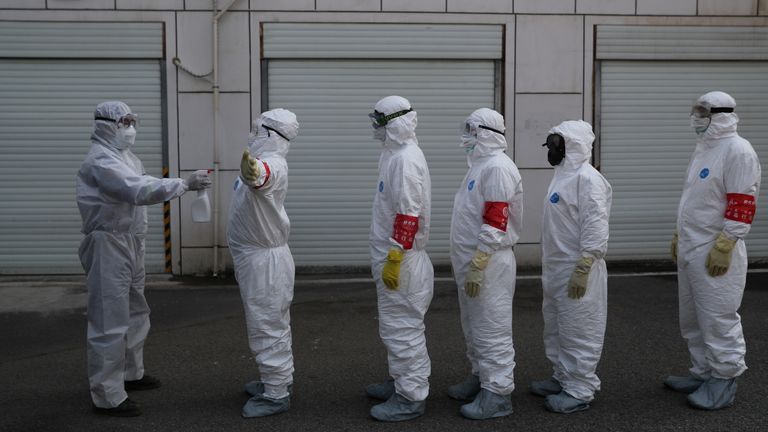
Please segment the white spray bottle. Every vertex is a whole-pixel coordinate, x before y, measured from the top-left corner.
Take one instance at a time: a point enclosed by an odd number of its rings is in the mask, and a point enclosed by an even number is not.
[[[197,198],[191,204],[192,221],[198,223],[205,223],[211,221],[211,209],[207,189],[202,189],[197,191]],[[211,170],[197,170],[196,174],[209,174]]]

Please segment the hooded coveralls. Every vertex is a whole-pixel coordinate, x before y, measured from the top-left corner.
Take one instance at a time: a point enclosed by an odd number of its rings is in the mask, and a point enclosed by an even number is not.
[[[252,184],[246,184],[241,177],[236,181],[229,214],[227,238],[244,307],[249,345],[259,369],[261,380],[264,384],[264,396],[273,399],[281,399],[288,396],[288,386],[292,384],[294,371],[289,309],[293,298],[295,270],[293,259],[287,243],[290,229],[290,222],[284,208],[288,185],[288,166],[285,158],[289,149],[289,141],[298,135],[298,124],[295,115],[288,110],[277,109],[263,113],[255,123],[255,134],[249,146],[249,153],[257,159],[260,166],[260,177]]]
[[[432,299],[434,274],[432,265],[425,249],[428,241],[431,203],[431,188],[429,171],[415,134],[417,116],[414,110],[388,122],[378,167],[379,173],[373,205],[370,235],[370,248],[372,272],[377,288],[379,319],[379,334],[388,352],[389,373],[395,381],[395,391],[410,401],[424,401],[429,393],[428,379],[431,371],[425,336],[424,317]],[[382,270],[387,259],[388,252],[393,246],[401,248],[405,251],[401,264],[398,290],[389,290],[382,281]],[[374,107],[377,111],[388,114],[410,108],[410,102],[400,97],[392,96],[383,99]]]
[[[76,199],[83,223],[82,231],[85,236],[79,248],[79,256],[85,272],[88,291],[88,318],[87,337],[88,371],[91,395],[94,405],[100,408],[114,408],[127,399],[123,381],[139,380],[144,376],[143,347],[150,328],[149,314],[150,310],[144,296],[145,274],[144,260],[145,240],[148,224],[146,206],[170,200],[183,194],[189,189],[183,179],[156,178],[145,174],[142,162],[116,137],[117,123],[96,119],[90,150],[78,172],[76,184]],[[115,101],[98,104],[95,116],[116,120],[131,112],[126,104]]]
[[[479,376],[481,387],[499,395],[509,395],[514,389],[514,355],[512,325],[512,306],[515,287],[516,265],[513,247],[518,240],[522,229],[522,210],[523,192],[520,175],[516,166],[505,153],[507,145],[504,135],[487,129],[477,128],[477,139],[468,158],[469,169],[455,195],[451,226],[451,260],[458,289],[462,326],[473,375]],[[471,259],[477,250],[492,254],[484,274],[484,281],[476,298],[469,298],[464,291],[464,286]],[[505,130],[503,116],[489,109],[483,108],[475,112],[466,120],[501,131]]]
[[[542,225],[542,278],[543,292],[544,340],[546,355],[553,366],[553,376],[560,384],[565,392],[577,399],[588,402],[594,399],[594,392],[600,389],[600,381],[595,372],[602,352],[607,313],[607,272],[604,257],[607,250],[612,189],[604,177],[589,164],[594,136],[590,124],[583,121],[566,121],[550,130],[549,134],[559,134],[564,138],[566,151],[564,160],[555,167],[555,174],[549,186],[544,205]],[[594,258],[587,284],[586,294],[580,300],[568,297],[568,283],[577,263],[582,256]]]
[[[747,255],[744,240],[750,229],[761,179],[761,168],[756,154],[749,142],[737,134],[738,116],[734,113],[713,113],[710,125],[699,138],[689,164],[678,212],[677,227],[679,236],[677,250],[679,297],[679,316],[681,332],[688,345],[692,366],[689,371],[693,377],[703,380],[713,377],[723,379],[735,378],[747,370],[744,359],[746,348],[740,317],[737,311],[740,306],[746,281]],[[731,254],[731,263],[726,275],[709,277],[705,263],[712,246],[720,233],[737,240]],[[733,99],[721,92],[712,92],[702,97],[713,106],[735,106]]]

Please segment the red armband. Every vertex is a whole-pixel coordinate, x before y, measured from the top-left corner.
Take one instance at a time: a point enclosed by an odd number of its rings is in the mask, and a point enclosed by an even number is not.
[[[506,233],[509,212],[508,207],[508,203],[504,202],[489,202],[485,202],[485,207],[483,217],[483,222]]]
[[[725,213],[725,218],[733,221],[751,224],[753,220],[756,209],[756,204],[755,197],[747,194],[729,193],[727,195],[727,207]]]
[[[419,224],[418,221],[418,217],[401,214],[397,213],[394,224],[392,238],[404,247],[403,249],[408,250],[412,248],[414,239],[417,232]]]
[[[265,177],[264,181],[261,185],[253,187],[255,188],[253,189],[258,189],[266,185],[270,178],[271,171],[267,163],[263,161],[259,160],[260,163],[262,163],[265,169]]]

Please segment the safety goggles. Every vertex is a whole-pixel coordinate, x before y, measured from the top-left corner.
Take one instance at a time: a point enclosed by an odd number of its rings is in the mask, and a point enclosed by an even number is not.
[[[708,107],[701,105],[694,105],[692,108],[691,115],[695,117],[703,118],[707,117],[711,117],[712,114],[721,113],[730,113],[734,112],[734,108],[730,107]]]
[[[465,122],[463,127],[461,131],[462,135],[467,136],[474,136],[478,129],[482,129],[491,131],[499,134],[504,136],[504,132],[498,130],[484,125],[474,125],[468,122]]]
[[[138,115],[131,113],[122,116],[117,120],[108,117],[96,116],[94,120],[100,120],[109,122],[114,123],[120,128],[127,128],[131,126],[136,127],[138,126],[139,120]]]
[[[388,115],[375,111],[369,114],[369,118],[371,119],[373,127],[376,129],[386,126],[389,121],[396,118],[406,114],[413,110],[410,108],[405,110],[399,111]]]

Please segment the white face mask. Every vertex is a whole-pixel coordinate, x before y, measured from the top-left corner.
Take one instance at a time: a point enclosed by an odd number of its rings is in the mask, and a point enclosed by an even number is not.
[[[706,132],[710,124],[711,120],[709,117],[698,117],[692,115],[690,118],[690,127],[694,130],[697,135],[701,135]]]
[[[137,132],[133,126],[129,126],[128,128],[118,128],[116,134],[116,146],[122,150],[130,148],[134,144]]]

